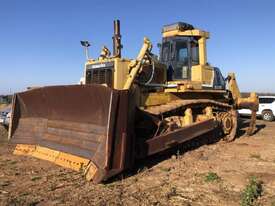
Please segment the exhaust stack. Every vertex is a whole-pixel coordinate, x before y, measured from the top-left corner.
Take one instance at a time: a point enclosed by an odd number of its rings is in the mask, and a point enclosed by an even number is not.
[[[114,23],[114,28],[113,45],[113,56],[118,57],[120,58],[121,56],[121,50],[123,47],[121,43],[120,25],[120,21],[119,20],[115,20]]]

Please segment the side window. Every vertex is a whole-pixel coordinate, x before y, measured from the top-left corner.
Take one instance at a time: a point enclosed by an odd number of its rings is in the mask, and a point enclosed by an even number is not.
[[[267,103],[271,104],[272,103],[274,102],[274,98],[267,98]]]
[[[225,81],[223,77],[221,72],[220,72],[219,68],[215,67],[214,68],[215,75],[214,80],[214,87],[218,89],[222,89],[225,88]]]
[[[261,104],[265,104],[266,102],[266,98],[259,98],[259,103]]]
[[[188,55],[187,48],[182,48],[179,50],[178,59],[180,61],[185,61],[186,59],[187,57],[188,59]]]
[[[165,62],[169,61],[170,46],[170,43],[168,42],[164,43],[163,42],[162,49],[162,61]]]
[[[188,52],[187,43],[185,42],[177,42],[176,45],[177,56],[177,60],[183,62],[188,62]]]
[[[192,65],[198,65],[199,63],[199,49],[198,42],[193,40],[192,42],[191,40],[191,51]]]
[[[275,100],[274,98],[259,98],[259,103],[264,104],[270,104],[274,102]]]

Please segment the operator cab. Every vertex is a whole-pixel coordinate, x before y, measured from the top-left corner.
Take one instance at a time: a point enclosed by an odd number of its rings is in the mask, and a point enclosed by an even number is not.
[[[194,36],[167,35],[167,37],[163,37],[160,52],[160,61],[167,66],[167,81],[178,80],[191,80],[191,67],[194,65],[199,65],[199,50],[198,37]],[[164,26],[162,32],[163,33],[167,33],[175,31],[175,30],[180,31],[192,30],[195,28],[191,25],[183,22],[178,23]]]
[[[167,74],[168,81],[174,80],[178,80],[191,79],[191,67],[194,65],[199,65],[199,53],[198,40],[194,37],[169,37],[167,38],[163,38],[162,46],[161,51],[160,57],[160,61],[166,65],[168,69]]]
[[[219,69],[215,67],[211,67],[207,62],[206,47],[206,41],[209,37],[209,33],[195,28],[191,25],[183,22],[176,23],[164,26],[162,30],[162,43],[160,47],[160,59],[161,63],[165,64],[167,68],[167,81],[181,81],[190,80],[195,82],[201,82],[203,87],[211,88],[216,89],[225,89],[225,82]]]

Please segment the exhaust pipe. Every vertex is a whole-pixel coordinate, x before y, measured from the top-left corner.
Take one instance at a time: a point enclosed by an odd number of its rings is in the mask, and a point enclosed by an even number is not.
[[[113,56],[118,57],[120,58],[121,56],[121,50],[123,47],[121,43],[120,25],[120,21],[119,20],[115,20],[114,23],[114,28],[113,45]]]

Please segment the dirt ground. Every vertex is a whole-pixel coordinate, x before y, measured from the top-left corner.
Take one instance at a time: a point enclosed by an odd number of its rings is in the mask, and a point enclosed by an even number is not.
[[[5,143],[4,138],[7,134],[1,129],[2,141],[0,145],[0,205],[184,205],[204,205],[227,205],[231,206],[240,205],[241,194],[252,175],[263,181],[263,194],[258,200],[259,205],[275,205],[275,122],[267,123],[258,119],[257,123],[258,131],[254,136],[248,137],[244,135],[244,130],[240,132],[238,139],[231,143],[226,143],[221,140],[215,143],[202,145],[189,151],[171,152],[165,155],[161,155],[139,162],[134,171],[127,172],[104,184],[95,185],[85,181],[81,174],[52,164],[46,161],[28,157],[11,155],[12,146]],[[210,171],[217,174],[220,179],[206,182],[206,176]],[[248,125],[245,121],[242,126]]]

